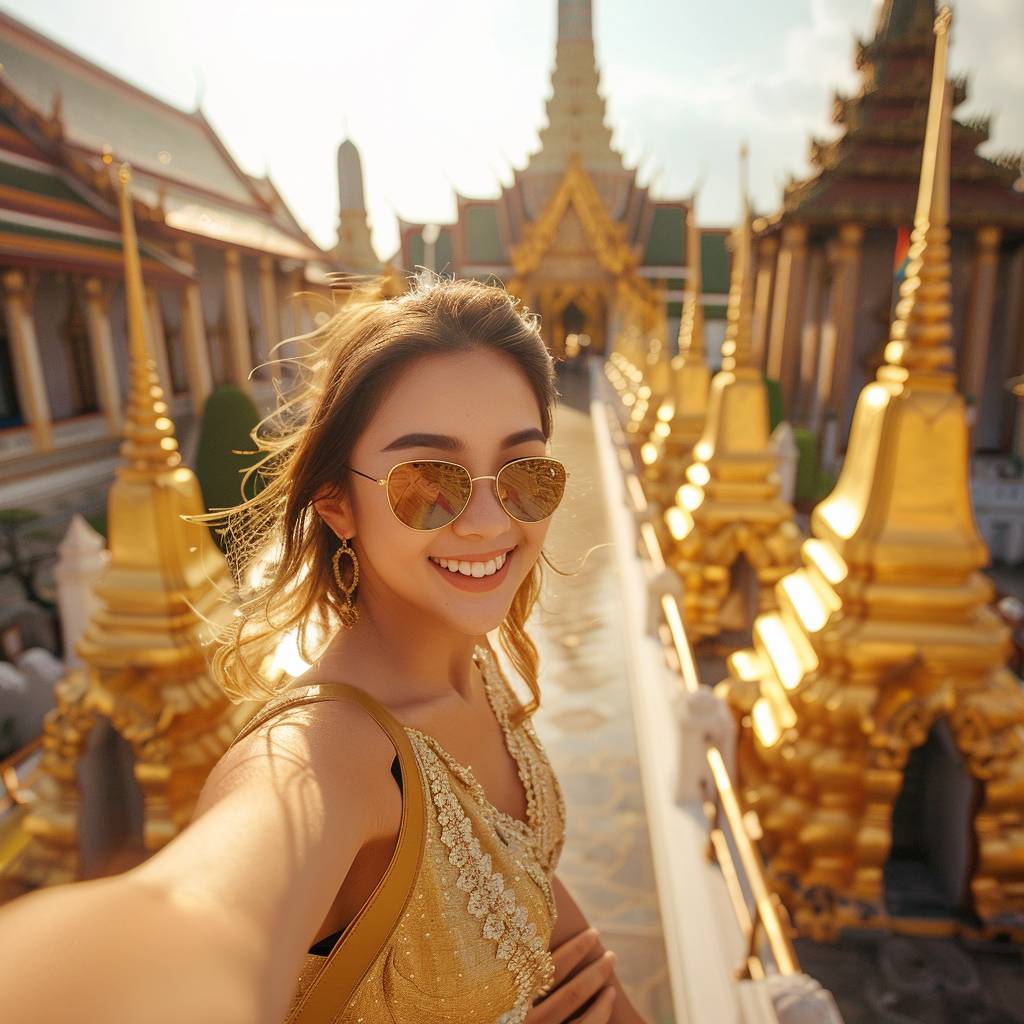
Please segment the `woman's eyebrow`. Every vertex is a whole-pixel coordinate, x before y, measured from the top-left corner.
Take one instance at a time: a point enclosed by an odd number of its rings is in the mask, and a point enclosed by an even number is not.
[[[450,452],[458,452],[464,450],[466,446],[462,440],[446,435],[419,432],[402,435],[380,450],[386,452],[417,447],[434,448]],[[506,448],[531,441],[546,443],[546,438],[539,428],[534,427],[518,431],[510,435],[503,440],[501,447]]]

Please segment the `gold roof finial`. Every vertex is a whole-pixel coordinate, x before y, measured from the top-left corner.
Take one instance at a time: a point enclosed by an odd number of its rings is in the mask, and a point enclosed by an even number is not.
[[[703,363],[706,359],[703,310],[701,302],[702,291],[701,240],[695,211],[697,195],[696,189],[689,202],[686,218],[686,249],[689,272],[685,292],[678,342],[679,355],[689,363]]]
[[[751,262],[750,213],[747,180],[747,145],[743,143],[739,152],[741,205],[740,221],[734,232],[733,259],[727,310],[727,323],[725,339],[722,346],[722,369],[728,371],[750,366],[752,347],[752,297],[749,282]]]
[[[154,362],[148,348],[145,303],[140,257],[132,207],[131,172],[128,163],[122,163],[118,171],[122,240],[125,268],[125,289],[130,359],[130,389],[121,453],[127,463],[120,471],[150,473],[177,467],[182,460]]]
[[[878,380],[904,380],[913,375],[916,384],[943,389],[954,388],[951,313],[951,273],[948,224],[949,211],[950,149],[952,118],[952,89],[946,75],[952,13],[945,6],[936,18],[934,28],[936,39],[928,117],[923,150],[918,200],[906,278],[900,288],[900,297],[885,354],[885,362],[878,372]]]

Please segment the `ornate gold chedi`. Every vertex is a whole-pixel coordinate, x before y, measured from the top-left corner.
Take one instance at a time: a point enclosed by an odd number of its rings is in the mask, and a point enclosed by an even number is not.
[[[914,835],[945,884],[951,914],[977,914],[986,932],[1024,935],[1024,690],[1006,667],[1007,632],[989,605],[993,588],[979,570],[988,560],[973,517],[969,481],[969,426],[953,372],[948,206],[951,87],[945,76],[950,14],[939,15],[930,108],[910,262],[881,369],[858,400],[847,456],[835,491],[815,509],[801,567],[778,585],[779,611],[756,620],[754,649],[730,658],[730,678],[720,685],[742,723],[738,771],[745,803],[758,812],[772,878],[802,932],[828,937],[845,925],[908,927],[889,914],[901,891],[893,887],[890,858],[902,861]]]
[[[671,504],[680,479],[692,456],[692,450],[704,430],[710,381],[710,373],[706,358],[703,310],[701,302],[702,284],[700,234],[697,227],[694,196],[689,205],[686,223],[687,252],[689,268],[678,341],[678,354],[670,361],[671,385],[669,393],[659,409],[657,419],[641,452],[644,478],[650,497],[664,508]]]
[[[724,628],[729,596],[742,603],[753,580],[744,579],[741,567],[743,557],[756,577],[760,608],[773,607],[772,586],[797,563],[800,535],[794,523],[792,506],[781,499],[776,457],[770,444],[768,398],[762,374],[753,364],[751,352],[752,311],[750,218],[744,181],[741,219],[735,237],[722,366],[711,382],[705,426],[672,507],[664,514],[675,548],[667,556],[683,581],[682,615],[693,639],[716,635]]]
[[[203,646],[213,624],[231,612],[222,597],[233,589],[228,570],[205,525],[186,522],[180,516],[206,512],[196,476],[182,464],[174,429],[147,345],[142,277],[133,218],[129,170],[125,164],[119,172],[130,355],[130,396],[125,420],[122,459],[108,497],[109,566],[95,587],[100,606],[77,647],[85,667],[72,671],[56,685],[57,706],[45,719],[41,763],[24,788],[30,807],[23,826],[32,838],[6,873],[25,887],[55,884],[106,869],[110,863],[82,863],[81,842],[103,848],[108,819],[82,801],[80,782],[97,800],[110,799],[110,786],[85,778],[82,769],[91,734],[113,729],[131,765],[128,803],[134,798],[135,819],[126,829],[125,842],[142,848],[131,852],[138,857],[167,843],[187,822],[206,775],[251,712],[251,707],[232,705],[208,674]],[[121,803],[104,810],[121,819],[133,817]],[[112,771],[93,757],[92,769]]]

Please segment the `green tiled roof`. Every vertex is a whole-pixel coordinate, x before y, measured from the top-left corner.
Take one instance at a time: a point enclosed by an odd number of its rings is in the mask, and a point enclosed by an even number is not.
[[[729,291],[731,259],[726,243],[728,234],[717,231],[702,231],[701,240],[702,288],[704,293],[725,294]]]
[[[723,305],[705,305],[702,307],[705,320],[722,320],[726,319],[727,306]]]
[[[465,246],[465,262],[469,264],[504,264],[506,260],[499,232],[496,207],[492,205],[474,205],[467,206],[464,211],[462,220]]]
[[[11,187],[38,194],[86,205],[77,193],[56,175],[7,163],[0,156],[0,185]]]
[[[97,238],[90,235],[84,235],[76,233],[70,228],[66,231],[45,229],[40,227],[5,220],[0,210],[0,231],[30,237],[34,237],[71,242],[80,245],[86,245],[94,248],[115,251],[121,251],[121,245],[119,240]]]
[[[655,207],[650,233],[645,248],[642,264],[646,266],[681,266],[685,262],[684,245],[684,211],[678,207]]]

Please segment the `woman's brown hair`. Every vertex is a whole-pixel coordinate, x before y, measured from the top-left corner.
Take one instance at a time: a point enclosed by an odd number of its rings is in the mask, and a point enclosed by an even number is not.
[[[261,488],[249,501],[198,518],[218,525],[241,596],[241,605],[217,638],[212,659],[212,675],[234,701],[276,695],[283,679],[273,657],[286,634],[295,633],[299,655],[308,663],[316,660],[313,651],[337,624],[344,597],[333,576],[331,558],[340,542],[312,506],[315,499],[347,486],[338,473],[395,376],[419,357],[484,348],[504,354],[523,371],[537,399],[544,437],[550,437],[556,392],[553,361],[540,335],[538,319],[501,288],[472,281],[419,278],[407,294],[383,300],[368,289],[356,293],[321,327],[299,340],[309,351],[297,359],[301,376],[273,414],[261,422],[251,435],[262,457],[245,473],[244,489],[255,483]],[[499,630],[499,643],[533,695],[523,713],[530,714],[539,706],[538,653],[524,626],[541,590],[542,570],[538,561],[520,587]]]

